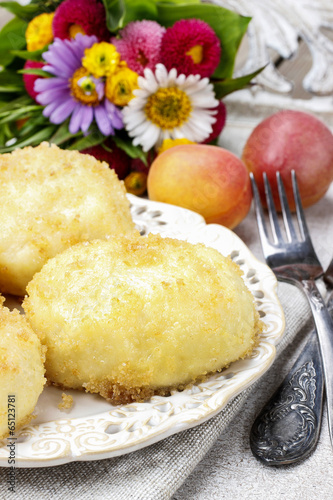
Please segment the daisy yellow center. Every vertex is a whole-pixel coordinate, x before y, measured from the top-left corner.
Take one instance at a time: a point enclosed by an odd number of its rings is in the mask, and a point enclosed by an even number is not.
[[[154,124],[163,129],[172,129],[180,126],[187,121],[191,113],[192,109],[191,101],[185,92],[176,87],[169,87],[159,89],[147,99],[147,102],[144,110],[147,117]]]
[[[186,55],[189,55],[192,59],[195,64],[199,64],[202,62],[203,58],[203,47],[200,45],[196,45],[186,52]]]
[[[75,38],[78,33],[80,33],[83,35],[85,35],[86,34],[84,30],[80,25],[76,24],[72,24],[69,28],[69,34],[71,38]]]
[[[115,72],[118,68],[120,61],[120,55],[117,51],[114,45],[106,42],[102,42],[100,43],[96,43],[90,48],[85,49],[85,55],[82,61],[82,65],[91,73],[97,78],[107,76]]]
[[[94,82],[85,68],[82,67],[75,71],[73,76],[70,80],[71,93],[74,98],[81,103],[86,105],[95,106],[99,104],[99,99],[95,84]]]
[[[26,38],[28,51],[33,51],[41,49],[51,42],[52,42],[53,38],[52,24],[54,13],[44,13],[37,16],[30,21],[26,30],[25,36]]]

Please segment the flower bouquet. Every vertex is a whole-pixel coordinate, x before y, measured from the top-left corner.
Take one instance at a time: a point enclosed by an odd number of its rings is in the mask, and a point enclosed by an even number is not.
[[[226,95],[247,85],[260,70],[240,78],[231,78],[238,48],[250,20],[221,7],[196,0],[32,0],[30,4],[23,6],[15,2],[1,2],[0,6],[9,10],[15,17],[0,31],[0,154],[17,148],[48,141],[62,147],[92,154],[99,159],[107,161],[125,183],[129,191],[139,194],[145,190],[145,179],[152,158],[161,151],[180,143],[214,143],[225,123],[225,108],[221,99]]]

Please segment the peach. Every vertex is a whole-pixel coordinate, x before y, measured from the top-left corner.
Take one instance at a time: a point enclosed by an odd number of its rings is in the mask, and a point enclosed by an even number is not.
[[[221,224],[232,229],[244,219],[248,212],[251,204],[252,194],[248,172],[242,161],[230,152],[220,147],[205,145],[182,145],[171,148],[159,155],[152,164],[148,176],[148,194],[150,199],[183,207],[194,211],[202,215],[208,223],[216,223]]]
[[[333,179],[333,136],[330,130],[316,117],[308,113],[290,110],[285,110],[276,113],[261,122],[252,132],[244,147],[242,158],[249,171],[252,170],[264,203],[264,195],[263,172],[266,172],[271,185],[276,205],[280,208],[276,179],[276,172],[280,171],[282,179],[285,184],[288,200],[292,209],[295,208],[292,192],[291,175],[291,170],[295,169],[302,201],[304,207],[310,206],[323,197]]]

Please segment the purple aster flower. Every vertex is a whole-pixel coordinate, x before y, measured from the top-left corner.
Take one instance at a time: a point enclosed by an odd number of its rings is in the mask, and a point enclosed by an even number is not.
[[[73,40],[63,40],[56,38],[54,42],[43,55],[43,59],[48,63],[42,68],[54,76],[50,78],[37,79],[34,85],[34,89],[38,94],[36,98],[37,102],[44,106],[43,114],[54,124],[60,124],[70,116],[69,130],[73,135],[80,130],[86,133],[94,119],[103,135],[114,135],[116,129],[121,129],[123,124],[121,111],[113,104],[104,97],[104,82],[99,78],[93,77],[82,65],[82,60],[86,48],[90,48],[93,44],[99,42],[95,36],[85,36],[79,33]]]

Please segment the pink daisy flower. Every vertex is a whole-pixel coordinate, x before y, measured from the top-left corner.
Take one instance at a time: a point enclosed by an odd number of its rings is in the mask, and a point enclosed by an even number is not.
[[[74,38],[77,33],[88,35],[93,35],[97,36],[99,40],[107,40],[109,36],[106,24],[105,11],[103,4],[97,0],[65,0],[56,9],[52,25],[54,36],[61,39],[65,39]]]
[[[124,29],[120,31],[120,39],[114,37],[110,40],[116,47],[122,59],[126,61],[129,68],[143,77],[144,68],[155,69],[156,64],[160,62],[160,49],[163,36],[166,31],[164,27],[160,26],[157,22],[144,20],[145,21],[135,21],[128,24]]]
[[[220,62],[221,50],[220,41],[212,28],[204,21],[197,19],[183,19],[178,21],[171,27],[167,29],[162,41],[161,48],[161,61],[169,71],[175,67],[179,73],[183,73],[187,76],[191,74],[198,74],[202,77],[210,77],[214,72]]]
[[[25,88],[29,96],[36,100],[37,93],[34,89],[34,84],[37,79],[41,77],[40,76],[31,74],[24,74],[23,77]],[[24,69],[34,69],[36,68],[41,69],[45,64],[45,63],[29,60],[28,59],[24,65]]]
[[[213,116],[217,119],[216,120],[214,124],[212,124],[212,131],[208,138],[203,141],[204,145],[205,144],[209,143],[218,137],[224,127],[226,120],[226,109],[225,105],[221,100],[216,108],[213,108],[218,112]]]

